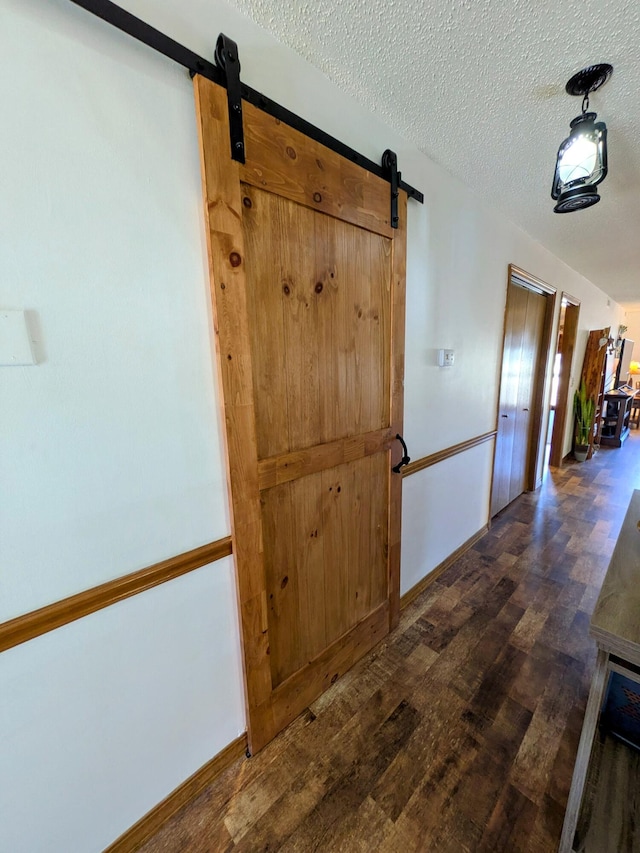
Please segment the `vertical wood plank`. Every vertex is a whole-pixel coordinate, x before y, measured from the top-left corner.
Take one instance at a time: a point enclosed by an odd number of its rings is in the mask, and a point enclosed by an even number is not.
[[[272,689],[268,650],[266,595],[264,584],[263,551],[257,464],[257,452],[250,336],[247,320],[247,304],[241,193],[237,165],[220,155],[228,149],[229,134],[226,95],[224,90],[200,76],[195,76],[194,84],[207,230],[210,283],[220,381],[223,391],[228,474],[232,523],[232,532],[243,645],[249,744],[253,752],[273,738],[274,732],[273,714],[266,713],[258,726],[252,710],[268,702]]]
[[[351,474],[348,465],[322,472],[323,506],[323,535],[325,590],[326,602],[325,621],[327,642],[332,642],[344,634],[350,626],[349,620],[348,547],[349,536],[351,527],[346,509],[348,505],[351,485]]]
[[[335,221],[328,217],[317,217],[314,221],[316,278],[317,282],[322,285],[321,297],[318,304],[318,361],[320,442],[326,443],[336,438],[336,410],[339,404],[333,391],[337,378],[333,342],[333,327],[332,318],[339,299],[338,286],[338,260],[336,256]]]
[[[340,437],[348,434],[352,431],[357,434],[362,431],[361,411],[358,405],[359,391],[356,387],[356,358],[351,305],[351,300],[357,291],[357,280],[354,269],[353,256],[355,245],[349,238],[344,224],[333,219],[332,224],[334,235],[337,264],[336,289],[337,300],[332,313],[331,353],[335,361],[333,396],[334,400],[334,437]],[[366,234],[362,234],[362,238],[366,239]]]
[[[286,353],[283,324],[283,303],[293,284],[287,271],[283,266],[277,239],[271,239],[273,254],[265,258],[264,243],[265,235],[281,236],[286,226],[281,220],[276,197],[255,189],[247,185],[242,185],[243,214],[242,219],[245,240],[247,287],[247,306],[252,356],[258,457],[263,458],[289,450],[287,398],[286,393]]]
[[[289,444],[291,451],[317,445],[321,441],[318,415],[319,403],[318,354],[318,306],[323,294],[314,277],[315,268],[314,245],[314,220],[319,215],[304,208],[299,208],[285,200],[278,200],[285,229],[279,240],[282,246],[284,277],[291,282],[291,291],[283,296],[284,344],[289,357],[285,358],[285,365]]]
[[[295,509],[292,499],[292,487],[288,484],[270,490],[263,495],[263,526],[265,550],[265,570],[269,620],[270,656],[272,680],[274,688],[303,664],[305,655],[303,627],[300,623],[299,598],[299,565],[298,550],[299,534]]]
[[[387,392],[393,381],[394,371],[399,366],[392,363],[400,334],[402,343],[397,359],[402,362],[402,394],[404,386],[404,295],[401,308],[403,327],[392,331],[392,322],[394,291],[393,283],[396,272],[394,266],[394,253],[399,253],[401,257],[400,263],[401,267],[397,275],[406,277],[406,222],[398,228],[399,234],[393,242],[372,236],[369,258],[370,269],[369,274],[373,291],[376,295],[376,301],[371,307],[373,321],[370,328],[372,336],[372,363],[379,365],[381,381],[373,393],[371,429],[382,428],[393,425],[397,415],[392,412],[393,394]],[[406,280],[402,277],[402,289],[406,292]],[[404,396],[402,396],[402,418],[404,411]]]
[[[324,538],[322,510],[322,497],[317,488],[312,490],[304,480],[296,483],[292,498],[298,512],[298,520],[299,546],[297,559],[300,578],[299,601],[300,623],[305,627],[307,638],[305,646],[306,661],[314,660],[328,645],[326,630],[326,603],[324,557]],[[321,478],[317,479],[321,487]]]
[[[355,623],[372,611],[372,588],[375,583],[375,574],[382,575],[385,585],[385,592],[383,598],[386,597],[386,576],[384,555],[379,553],[377,563],[373,552],[375,529],[374,525],[375,487],[371,474],[372,456],[364,459],[357,478],[354,478],[353,491],[350,497],[349,513],[355,530],[355,535],[351,543],[351,552],[349,556],[350,574],[349,592]],[[382,453],[375,456],[384,459],[388,454]],[[377,574],[374,567],[379,567]],[[379,515],[376,522],[380,524]]]
[[[380,566],[384,569],[375,573],[369,568],[366,584],[369,596],[369,608],[374,609],[387,598],[390,580],[388,565],[390,531],[388,527],[389,510],[386,497],[390,487],[390,478],[401,479],[399,475],[391,474],[389,466],[389,453],[381,453],[370,457],[369,481],[365,488],[369,488],[368,511],[368,518],[364,517],[364,523],[369,533],[369,540],[367,544],[370,562],[369,567]],[[364,574],[367,566],[363,565],[361,570]],[[361,585],[365,586],[365,580],[363,576]]]
[[[388,357],[384,360],[391,366],[390,381],[390,400],[389,407],[391,422],[394,433],[403,434],[404,392],[404,366],[406,285],[406,235],[407,195],[401,191],[398,200],[399,226],[393,241],[391,291],[390,334],[387,339],[389,348]],[[400,564],[402,497],[402,476],[391,473],[392,459],[398,451],[396,447],[389,455],[387,470],[388,482],[388,589],[390,629],[395,628],[399,621],[400,605]]]

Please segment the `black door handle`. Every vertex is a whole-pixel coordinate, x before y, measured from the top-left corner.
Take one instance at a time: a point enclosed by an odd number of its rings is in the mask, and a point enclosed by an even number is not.
[[[402,467],[407,465],[411,461],[408,454],[408,450],[403,438],[400,434],[396,434],[396,439],[400,441],[403,449],[403,456],[399,463],[391,468],[394,473],[400,473]]]

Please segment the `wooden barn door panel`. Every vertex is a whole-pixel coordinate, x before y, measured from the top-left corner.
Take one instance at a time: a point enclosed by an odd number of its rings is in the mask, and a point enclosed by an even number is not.
[[[384,488],[373,490],[372,465],[383,486],[387,476],[385,454],[378,454],[269,489],[263,493],[266,579],[272,682],[277,686],[352,628],[372,611],[385,602],[387,597],[387,574],[385,569],[387,497]]]
[[[389,426],[389,320],[391,240],[301,206],[273,194],[241,184],[249,317],[254,375],[258,452],[260,460]],[[265,233],[270,234],[270,246],[265,250]]]
[[[390,471],[400,454],[393,438],[401,431],[404,357],[404,277],[406,194],[400,193],[400,229],[389,228],[390,185],[247,104],[244,110],[247,162],[241,166],[229,160],[226,91],[197,76],[195,82],[210,251],[211,285],[225,413],[231,503],[245,669],[249,736],[252,752],[260,748],[389,631],[398,618],[401,478]]]

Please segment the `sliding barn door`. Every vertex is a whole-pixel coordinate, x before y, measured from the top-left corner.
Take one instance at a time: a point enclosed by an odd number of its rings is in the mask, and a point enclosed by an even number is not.
[[[209,241],[211,287],[224,403],[234,543],[243,644],[250,748],[256,752],[385,635],[398,620],[401,477],[390,470],[402,455],[394,436],[402,431],[406,194],[400,193],[400,229],[390,228],[390,185],[248,104],[243,104],[246,164],[231,162],[225,90],[198,76],[195,81]]]

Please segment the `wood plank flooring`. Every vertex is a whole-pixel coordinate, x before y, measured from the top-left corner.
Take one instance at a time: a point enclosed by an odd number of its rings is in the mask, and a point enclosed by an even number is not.
[[[180,812],[141,849],[146,853],[230,853],[338,851],[472,853],[550,853],[557,849],[595,655],[595,645],[588,637],[589,619],[633,489],[640,486],[640,434],[635,430],[622,449],[603,449],[589,462],[552,471],[539,491],[521,496],[495,519],[492,529],[402,613],[400,626],[259,754],[236,764]]]

